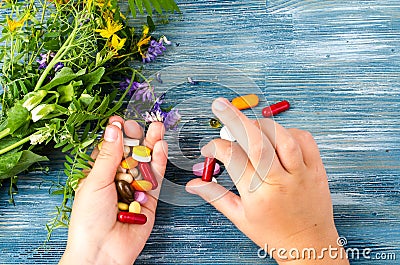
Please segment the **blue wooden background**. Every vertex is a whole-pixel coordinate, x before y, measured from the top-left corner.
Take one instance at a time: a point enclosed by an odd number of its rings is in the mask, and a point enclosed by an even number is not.
[[[311,131],[318,142],[327,171],[334,204],[335,219],[340,235],[347,237],[347,247],[363,249],[372,248],[371,261],[362,257],[352,260],[352,264],[400,264],[400,149],[399,145],[400,133],[400,2],[396,0],[328,0],[324,1],[312,0],[231,1],[179,0],[183,15],[172,16],[169,24],[158,27],[159,32],[167,35],[175,44],[157,62],[146,66],[148,75],[160,70],[164,81],[162,89],[168,89],[168,101],[179,104],[183,119],[180,129],[166,135],[171,147],[170,162],[157,213],[157,220],[151,237],[136,264],[275,264],[269,259],[260,259],[257,255],[258,247],[245,237],[222,215],[200,200],[184,193],[182,185],[193,177],[186,169],[199,160],[199,147],[210,139],[219,133],[206,125],[211,113],[209,103],[217,96],[234,97],[236,93],[257,92],[262,98],[261,105],[285,99],[291,102],[293,108],[275,119],[287,127],[297,127]],[[58,262],[66,243],[66,230],[56,231],[48,244],[41,248],[46,236],[45,225],[60,198],[48,195],[51,182],[63,177],[62,154],[48,150],[52,162],[41,165],[50,167],[50,173],[34,172],[20,178],[16,206],[9,205],[4,186],[0,191],[0,264],[53,264]],[[395,254],[397,260],[378,260],[373,258]],[[220,182],[229,187],[229,179],[225,172],[219,178]],[[247,113],[253,117],[259,115],[262,105]],[[184,81],[189,75],[200,82],[194,85]]]

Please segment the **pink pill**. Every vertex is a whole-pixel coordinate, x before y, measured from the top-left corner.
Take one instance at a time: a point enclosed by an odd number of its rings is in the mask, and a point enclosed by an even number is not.
[[[137,191],[135,191],[134,196],[135,201],[139,202],[141,205],[147,202],[148,201],[148,197],[145,192]]]
[[[198,163],[194,165],[193,164],[192,171],[193,169],[193,174],[196,176],[202,177],[204,167],[204,163]],[[213,175],[217,175],[220,171],[220,165],[217,163],[216,162],[214,170]]]

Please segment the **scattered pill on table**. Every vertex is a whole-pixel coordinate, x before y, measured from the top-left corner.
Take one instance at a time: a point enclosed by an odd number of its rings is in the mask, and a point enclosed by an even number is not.
[[[121,167],[125,169],[129,169],[137,167],[138,163],[138,161],[132,157],[127,157],[126,159],[121,162]]]
[[[204,168],[202,176],[202,180],[207,182],[211,182],[212,180],[213,174],[215,167],[216,163],[216,159],[214,158],[206,157],[205,160],[204,164]]]
[[[270,117],[276,115],[289,109],[290,108],[290,104],[288,101],[284,100],[283,101],[273,104],[262,109],[262,115],[265,117]]]
[[[193,173],[196,177],[197,176],[201,177],[203,173],[204,167],[204,162],[199,163],[195,164],[192,167]],[[213,175],[216,175],[220,173],[220,165],[217,163],[216,162],[214,170]]]
[[[231,102],[232,102],[232,106],[233,105],[240,110],[249,109],[247,108],[252,108],[258,105],[259,101],[259,99],[257,95],[253,94],[250,94],[246,95],[234,98]]]
[[[141,214],[126,212],[120,211],[117,216],[118,221],[123,222],[121,223],[138,224],[144,224],[147,222],[147,218],[146,215],[142,214]]]
[[[229,127],[224,126],[220,131],[220,135],[221,139],[227,140],[232,142],[237,140],[233,137],[233,136],[228,128]]]
[[[158,186],[157,178],[155,176],[153,172],[149,163],[139,162],[139,166],[138,164],[139,170],[140,172],[143,178],[143,179],[148,181],[152,184],[152,188],[153,190],[157,188]]]
[[[217,179],[214,177],[212,177],[212,182],[217,183],[218,183]]]
[[[221,122],[217,119],[213,118],[211,118],[209,122],[210,126],[213,128],[220,128],[222,126]]]
[[[135,201],[134,201],[130,203],[129,208],[128,207],[129,212],[134,213],[135,213],[139,214],[141,211],[141,206],[139,202]]]

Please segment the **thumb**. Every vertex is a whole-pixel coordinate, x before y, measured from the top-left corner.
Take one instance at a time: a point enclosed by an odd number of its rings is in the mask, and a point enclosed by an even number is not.
[[[186,191],[192,194],[196,194],[215,207],[219,211],[223,214],[230,220],[238,227],[240,228],[243,223],[245,219],[244,209],[242,203],[241,198],[237,195],[218,184],[213,182],[204,182],[199,177],[190,181],[186,185]]]
[[[122,127],[120,122],[114,121],[112,124],[107,126],[104,135],[104,140],[100,151],[97,157],[93,167],[90,173],[87,178],[86,183],[94,188],[95,190],[103,188],[113,183],[117,169],[120,164],[122,158],[123,152],[122,145],[123,147],[123,138],[121,129]]]

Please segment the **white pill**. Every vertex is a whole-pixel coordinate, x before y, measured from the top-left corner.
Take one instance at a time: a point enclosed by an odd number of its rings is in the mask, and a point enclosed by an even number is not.
[[[225,125],[220,131],[220,135],[221,139],[227,140],[232,142],[237,140],[233,137],[233,136],[229,130]]]
[[[127,146],[131,147],[139,145],[140,141],[137,139],[128,138],[124,137],[123,142],[124,145]]]
[[[217,179],[214,177],[212,177],[212,182],[217,183],[218,183]]]
[[[139,174],[139,170],[135,167],[136,168],[129,169],[129,173],[131,174],[133,178],[136,178]]]
[[[130,146],[124,145],[123,153],[124,157],[128,157],[131,151],[131,150]]]
[[[131,174],[123,173],[117,173],[115,177],[116,180],[123,180],[129,183],[133,182],[133,176]]]
[[[132,155],[133,159],[134,159],[139,162],[150,162],[151,160],[151,156],[139,156],[133,153]]]

